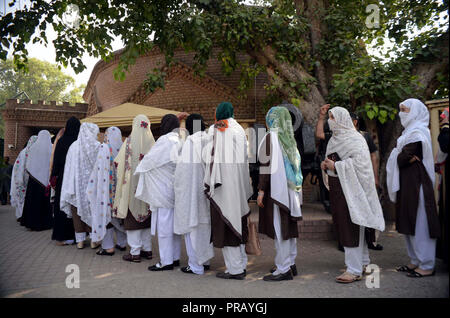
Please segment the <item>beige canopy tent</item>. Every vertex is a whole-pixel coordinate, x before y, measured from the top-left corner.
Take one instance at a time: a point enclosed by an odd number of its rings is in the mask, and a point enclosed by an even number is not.
[[[100,129],[113,126],[120,127],[128,127],[132,126],[133,119],[140,114],[146,115],[149,119],[151,124],[160,124],[163,116],[167,114],[171,114],[178,115],[180,112],[164,109],[148,106],[140,105],[132,103],[125,103],[81,120],[81,122],[91,122],[97,124]]]

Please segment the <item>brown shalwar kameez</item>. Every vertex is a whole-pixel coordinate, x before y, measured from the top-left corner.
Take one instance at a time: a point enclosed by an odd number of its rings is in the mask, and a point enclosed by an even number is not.
[[[271,176],[270,174],[264,174],[260,173],[259,178],[258,190],[264,191],[263,208],[259,207],[259,225],[258,231],[275,240],[275,231],[273,221],[273,211],[274,207],[273,204],[278,204],[280,212],[281,234],[283,240],[287,240],[293,238],[297,238],[299,235],[297,221],[301,220],[301,217],[297,218],[291,216],[289,208],[277,201],[271,198],[271,184],[270,180]],[[270,134],[268,134],[265,139],[265,143],[260,147],[265,147],[266,155],[270,157]],[[269,167],[270,161],[266,163],[261,163],[261,167]]]
[[[415,161],[412,163],[409,162],[414,155],[423,160],[422,145],[420,141],[405,145],[397,158],[397,162],[399,167],[400,177],[400,189],[397,194],[396,211],[396,228],[399,233],[407,235],[415,235],[416,220],[418,208],[420,188],[422,186],[425,202],[425,208],[427,216],[430,238],[438,238],[440,235],[440,227],[432,182],[422,162]]]
[[[356,224],[352,223],[346,200],[338,177],[327,176],[330,190],[330,205],[333,221],[336,227],[339,240],[344,247],[359,247],[359,240],[360,226]],[[375,242],[375,231],[367,231],[367,227],[365,233],[366,242]]]
[[[84,222],[82,221],[80,217],[77,213],[77,208],[71,205],[71,210],[74,227],[76,233],[89,233],[92,231],[90,226],[89,226]]]
[[[124,219],[124,223],[123,225],[125,230],[131,231],[132,230],[136,230],[147,229],[151,227],[151,213],[145,221],[141,222],[136,221],[130,210],[128,210],[126,218]]]
[[[242,217],[242,237],[237,233],[222,214],[219,207],[216,205],[212,199],[210,199],[211,227],[211,241],[214,247],[218,248],[222,248],[226,246],[232,246],[236,247],[241,245],[247,243],[248,239],[248,227],[247,220],[250,212],[246,215]]]

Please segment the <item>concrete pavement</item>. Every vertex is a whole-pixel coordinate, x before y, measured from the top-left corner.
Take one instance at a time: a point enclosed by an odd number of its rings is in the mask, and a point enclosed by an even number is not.
[[[221,251],[216,249],[216,255],[211,264],[211,270],[202,276],[184,274],[179,270],[160,272],[151,272],[146,269],[158,261],[157,240],[153,238],[153,260],[144,260],[138,264],[125,262],[121,259],[124,252],[117,251],[114,256],[97,256],[94,251],[88,247],[78,251],[75,246],[57,246],[51,239],[51,231],[31,232],[20,226],[15,219],[14,210],[9,206],[0,206],[0,297],[139,297],[202,298],[217,297],[221,298],[328,297],[334,298],[347,297],[449,297],[449,277],[444,264],[437,259],[436,276],[418,279],[408,278],[405,274],[396,272],[395,267],[408,262],[404,238],[394,231],[388,231],[381,234],[380,243],[386,248],[382,251],[370,251],[372,263],[380,268],[380,288],[367,288],[365,280],[347,285],[336,284],[334,278],[344,271],[344,254],[337,250],[335,241],[311,240],[299,240],[298,249],[297,266],[300,274],[291,281],[277,282],[263,282],[262,278],[272,266],[275,253],[272,240],[264,236],[260,236],[263,252],[261,256],[250,256],[247,269],[248,275],[244,281],[224,280],[215,277],[216,271],[225,269]],[[66,278],[71,274],[65,272],[69,264],[77,264],[80,272],[80,288],[66,288]],[[181,265],[186,266],[187,260],[183,242]]]

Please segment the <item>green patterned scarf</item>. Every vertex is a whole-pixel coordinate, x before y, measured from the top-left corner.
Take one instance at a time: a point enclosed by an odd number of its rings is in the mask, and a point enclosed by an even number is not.
[[[299,192],[302,186],[303,178],[301,168],[301,159],[294,136],[291,117],[288,108],[277,106],[271,108],[266,115],[266,123],[270,130],[277,132],[278,138],[281,145],[287,179],[289,188],[293,189],[295,191]]]

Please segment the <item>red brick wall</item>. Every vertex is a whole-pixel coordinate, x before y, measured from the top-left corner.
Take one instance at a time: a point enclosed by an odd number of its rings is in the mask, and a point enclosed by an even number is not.
[[[78,103],[74,106],[70,106],[67,102],[59,106],[53,101],[46,104],[42,101],[34,103],[30,100],[26,100],[21,103],[13,99],[6,101],[6,108],[1,112],[5,122],[4,155],[10,157],[11,162],[15,160],[33,133],[37,134],[38,130],[49,129],[57,130],[64,127],[68,118],[74,116],[80,119],[84,117],[87,109],[87,104]],[[8,144],[15,145],[15,149],[9,149]]]
[[[118,63],[118,58],[108,64],[104,63],[99,63],[93,71],[89,84],[85,92],[85,99],[87,103],[94,98],[93,93],[94,85],[96,88],[97,98],[103,111],[115,106],[119,105],[127,100],[138,88],[146,78],[146,74],[156,67],[160,67],[165,65],[163,55],[157,52],[139,58],[134,66],[130,67],[130,71],[123,82],[114,80],[113,72]],[[256,89],[249,90],[247,101],[241,105],[246,105],[245,109],[236,108],[236,112],[244,118],[255,118],[255,105],[257,112],[257,118],[263,121],[264,115],[261,111],[261,102],[265,95],[264,84],[267,80],[265,75],[261,74],[257,77],[257,82]],[[240,74],[237,70],[229,76],[223,74],[220,63],[216,58],[212,58],[208,63],[206,74],[221,83],[233,89],[238,89]],[[175,53],[174,59],[179,61],[191,67],[192,67],[194,53],[187,53],[180,50]],[[187,98],[195,92],[186,90],[182,87],[175,92],[170,92],[174,100]],[[217,98],[213,98],[207,105],[203,102],[207,99],[202,97],[201,107],[213,107],[217,106]],[[162,108],[176,109],[180,105],[177,100],[174,105],[170,103],[172,99],[167,101]],[[189,83],[177,81],[182,86]],[[245,55],[241,55],[239,59],[244,59]],[[175,86],[171,85],[172,91]],[[166,86],[166,92],[169,88]]]
[[[131,68],[124,82],[114,81],[113,72],[118,62],[118,56],[108,64],[101,62],[94,69],[84,95],[87,103],[93,99],[93,87],[96,86],[97,98],[103,111],[123,103],[129,99],[138,89],[144,81],[148,72],[154,68],[165,65],[163,55],[156,50],[147,55],[140,57]],[[139,103],[146,105],[191,113],[201,113],[210,124],[213,120],[215,107],[227,98],[216,92],[206,89],[188,78],[176,75],[165,83],[165,90],[159,89]],[[265,124],[265,113],[263,109],[262,102],[266,95],[264,84],[268,82],[265,74],[257,75],[255,87],[247,92],[247,98],[243,100],[238,98],[239,93],[237,89],[239,85],[240,75],[238,70],[228,76],[223,74],[220,63],[217,59],[217,50],[212,58],[208,61],[206,75],[225,86],[232,89],[234,97],[238,102],[232,101],[235,108],[235,119],[256,119],[257,123]],[[193,66],[194,53],[188,53],[180,50],[175,53],[174,59],[190,67]],[[318,191],[306,181],[304,188],[304,202],[316,201]],[[242,60],[247,59],[245,55],[241,54],[237,57]]]
[[[6,120],[5,123],[5,135],[4,140],[5,138],[4,149],[4,156],[10,156],[10,162],[13,162],[17,157],[20,152],[28,141],[32,133],[30,127],[23,126],[24,122],[18,122],[17,129],[17,145],[16,142],[16,123]],[[14,149],[9,149],[8,144],[16,145]]]

